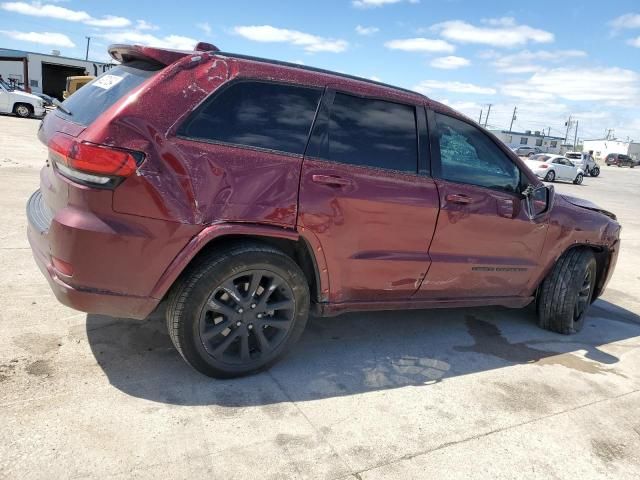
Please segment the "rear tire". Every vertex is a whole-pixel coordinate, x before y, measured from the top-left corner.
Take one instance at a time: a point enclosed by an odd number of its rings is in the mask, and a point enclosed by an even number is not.
[[[205,256],[186,271],[174,286],[169,296],[166,317],[167,327],[174,345],[186,362],[196,370],[211,377],[228,378],[243,376],[268,368],[282,357],[300,337],[305,327],[309,311],[309,287],[303,272],[292,259],[279,250],[265,244],[251,242],[237,245]]]
[[[555,172],[552,170],[548,172],[544,178],[545,181],[549,182],[553,182],[555,179]]]
[[[550,273],[539,288],[537,302],[538,324],[541,328],[563,334],[571,334],[579,332],[583,327],[587,310],[592,300],[596,277],[596,260],[591,250],[580,248],[573,248],[562,255],[558,260]]]
[[[594,168],[590,170],[590,176],[594,177],[598,177],[600,173],[600,171],[599,167],[594,167]]]
[[[33,109],[30,105],[21,103],[19,103],[14,105],[14,110],[13,110],[16,115],[22,118],[28,118],[32,116],[33,114]]]

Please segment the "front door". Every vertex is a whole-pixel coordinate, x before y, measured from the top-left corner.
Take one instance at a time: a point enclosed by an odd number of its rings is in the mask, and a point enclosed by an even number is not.
[[[433,299],[513,296],[523,294],[529,279],[536,268],[548,227],[546,218],[531,221],[526,213],[522,197],[519,193],[522,175],[517,165],[490,137],[472,123],[438,113],[429,114],[435,127],[432,138],[433,168],[441,203],[441,210],[437,226],[429,252],[432,265],[416,297]]]
[[[556,171],[556,177],[558,180],[569,181],[573,181],[577,175],[577,172],[574,166],[569,160],[562,157],[557,157],[552,161],[553,167]]]
[[[319,245],[317,255],[324,254],[329,280],[328,290],[322,299],[334,303],[407,299],[417,290],[429,267],[428,249],[436,225],[439,199],[434,181],[426,175],[418,175],[418,160],[425,161],[428,153],[424,107],[384,101],[345,93],[328,91],[319,112],[302,168],[299,204],[298,229],[304,236],[314,236],[313,244]]]
[[[0,112],[4,113],[8,113],[10,111],[9,108],[9,96],[10,96],[9,92],[5,89],[3,85],[0,85]]]

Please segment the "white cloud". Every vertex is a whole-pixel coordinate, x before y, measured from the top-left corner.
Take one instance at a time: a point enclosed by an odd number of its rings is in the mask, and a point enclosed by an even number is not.
[[[31,3],[23,2],[3,2],[0,6],[3,10],[25,15],[32,16],[50,18],[75,22],[79,22],[94,26],[120,28],[130,25],[131,21],[123,17],[110,15],[106,15],[100,18],[94,18],[85,11],[68,9],[60,6],[48,4],[42,4],[38,2]]]
[[[326,38],[294,30],[278,28],[268,25],[263,25],[259,26],[238,26],[234,28],[234,32],[250,40],[261,42],[281,42],[303,47],[308,52],[330,52],[337,53],[342,52],[347,49],[349,43],[344,40]]]
[[[553,101],[558,98],[571,101],[600,102],[612,105],[631,106],[640,107],[640,74],[629,70],[618,68],[597,68],[581,69],[557,68],[535,73],[526,81],[504,85],[501,92],[507,95],[522,98],[532,101]]]
[[[206,35],[211,35],[212,31],[212,29],[209,23],[207,22],[201,22],[203,23],[198,23],[197,22],[196,27],[203,31]]]
[[[367,27],[359,25],[355,26],[355,31],[360,35],[372,35],[378,32],[379,32],[379,28],[373,26]]]
[[[454,81],[449,82],[447,81],[425,80],[413,87],[413,90],[426,94],[434,90],[442,90],[455,93],[472,94],[492,95],[496,93],[496,89],[489,87],[484,87],[473,84]]]
[[[453,45],[441,39],[430,39],[418,37],[420,38],[400,39],[392,40],[385,43],[385,46],[390,49],[407,51],[441,53],[451,53],[456,50]]]
[[[628,44],[637,48],[640,48],[640,36],[636,38],[628,40]]]
[[[442,69],[455,69],[464,67],[470,65],[471,62],[467,59],[463,57],[455,56],[447,56],[445,57],[440,57],[433,59],[430,63],[431,67]]]
[[[631,29],[640,28],[640,14],[636,13],[629,13],[620,16],[608,23],[615,29]]]
[[[17,40],[47,45],[65,47],[71,48],[76,46],[66,34],[47,32],[28,32],[12,31],[0,30],[0,33],[15,40]]]
[[[158,47],[189,51],[193,50],[198,40],[192,38],[178,35],[170,35],[162,37],[158,37],[152,34],[133,31],[119,31],[117,32],[112,32],[96,35],[98,37],[103,38],[113,43],[132,43]]]
[[[83,22],[88,25],[99,27],[112,28],[121,28],[129,26],[132,23],[127,18],[109,15],[103,17],[98,19],[92,18]]]
[[[159,27],[144,20],[140,19],[136,21],[136,26],[134,27],[138,30],[157,30],[160,28]]]
[[[531,73],[539,71],[543,69],[545,64],[557,64],[564,63],[567,59],[586,57],[586,52],[579,50],[566,50],[548,51],[544,50],[534,51],[524,50],[514,54],[502,55],[496,52],[485,52],[481,57],[487,59],[492,59],[492,65],[496,67],[500,72],[507,73]]]
[[[381,7],[385,5],[400,3],[406,0],[353,0],[352,5],[358,8],[372,8]],[[408,2],[414,4],[419,3],[419,0],[407,0]]]
[[[512,47],[525,44],[529,42],[542,43],[554,42],[554,37],[552,33],[525,25],[518,25],[512,17],[484,20],[485,26],[476,26],[461,20],[446,21],[432,26],[433,31],[439,32],[441,36],[451,41],[491,45],[497,47]]]

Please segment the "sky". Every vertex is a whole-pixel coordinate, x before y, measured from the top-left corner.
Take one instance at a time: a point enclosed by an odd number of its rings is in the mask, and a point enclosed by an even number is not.
[[[513,131],[550,129],[550,134],[565,137],[570,116],[572,121],[568,137],[573,140],[577,121],[579,139],[602,138],[610,128],[616,137],[640,140],[640,0],[539,0],[523,2],[496,0],[358,0],[288,1],[206,0],[156,1],[144,0],[52,0],[40,2],[0,2],[0,47],[48,53],[54,48],[66,56],[85,58],[86,36],[91,37],[89,58],[107,62],[109,43],[136,43],[191,50],[197,41],[207,41],[226,51],[290,61],[365,77],[412,89],[449,105],[476,120],[480,119],[490,128],[509,129],[514,107],[518,107]],[[486,120],[489,103],[492,111]]]

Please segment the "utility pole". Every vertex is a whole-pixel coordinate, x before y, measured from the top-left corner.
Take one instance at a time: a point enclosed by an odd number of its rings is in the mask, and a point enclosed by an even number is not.
[[[514,106],[514,110],[513,113],[509,130],[509,132],[513,132],[512,131],[513,124],[517,117],[516,116],[517,110],[517,106]]]
[[[565,124],[567,128],[566,127],[566,131],[564,141],[565,145],[567,142],[568,134],[570,127],[572,123],[572,118],[570,114],[568,121]]]
[[[482,125],[482,117],[483,109],[481,109],[480,112],[479,120],[478,121],[479,125]]]
[[[579,120],[576,120],[575,134],[574,135],[573,149],[575,152],[577,142],[578,130]]]
[[[91,37],[89,36],[84,37],[87,39],[86,50],[85,60],[88,60],[89,49]]]
[[[488,104],[488,110],[485,119],[484,127],[486,128],[492,105],[493,104]]]
[[[614,130],[612,129],[608,129],[607,132],[606,136],[606,140],[608,140],[612,138],[613,136],[612,137],[612,133]]]

